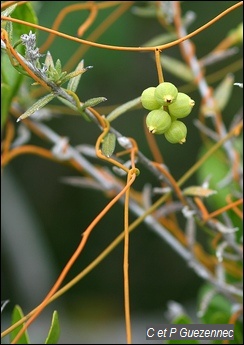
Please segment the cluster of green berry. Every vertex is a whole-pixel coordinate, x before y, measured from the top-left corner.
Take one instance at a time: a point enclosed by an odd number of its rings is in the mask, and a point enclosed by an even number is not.
[[[178,120],[189,115],[195,103],[187,94],[179,92],[175,85],[169,82],[162,82],[156,87],[150,87],[144,90],[141,95],[141,101],[142,105],[145,109],[150,110],[146,118],[146,124],[150,132],[154,134],[164,134],[165,138],[171,143],[178,143],[182,144],[186,141],[187,129],[186,125],[182,121]]]

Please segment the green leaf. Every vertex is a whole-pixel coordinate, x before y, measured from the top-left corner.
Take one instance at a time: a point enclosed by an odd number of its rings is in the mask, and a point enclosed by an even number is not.
[[[13,99],[17,94],[20,86],[23,80],[24,76],[16,71],[11,64],[9,59],[7,55],[6,54],[2,54],[1,60],[2,66],[2,74],[1,97],[1,126],[4,126],[6,120],[8,116],[10,107]]]
[[[224,109],[228,103],[231,97],[232,92],[234,83],[234,77],[232,74],[228,74],[216,88],[215,87],[214,94],[214,98],[219,111],[225,110]]]
[[[233,202],[235,199],[235,194],[241,193],[241,189],[239,184],[232,178],[226,183],[222,185],[221,184],[226,178],[230,173],[232,168],[229,164],[228,159],[223,149],[219,149],[210,156],[201,166],[197,171],[197,175],[198,183],[201,184],[205,181],[209,181],[209,189],[217,191],[217,193],[206,199],[206,202],[210,208],[209,212],[214,211],[220,208],[225,206],[227,204],[226,199],[227,195],[233,196]],[[237,237],[242,237],[242,220],[231,210],[227,211],[228,215],[231,219],[234,227],[237,227],[241,230],[236,232]],[[233,143],[236,147],[236,149],[242,156],[242,139],[240,138],[235,138]],[[212,144],[201,147],[199,154],[199,158],[210,149]],[[241,143],[241,145],[237,146],[239,139]]]
[[[17,119],[17,122],[26,118],[33,114],[37,111],[44,107],[44,106],[52,100],[55,96],[56,95],[50,94],[47,95],[40,99],[35,103],[24,113]]]
[[[162,45],[177,39],[177,34],[173,32],[169,32],[171,33],[166,33],[158,35],[154,37],[142,45],[142,46],[147,47],[157,46]]]
[[[1,12],[1,15],[6,17],[10,15],[15,9],[17,6],[17,4],[15,4],[13,5],[8,7],[8,8]]]
[[[206,324],[228,324],[232,311],[232,306],[229,300],[224,296],[217,292],[213,290],[212,286],[211,286],[207,284],[203,285],[199,292],[199,297],[198,295],[199,303],[197,304],[202,305],[203,301],[209,299],[209,293],[211,297],[211,292],[213,292],[213,297],[212,295],[211,299],[208,304],[206,309],[201,317],[202,322]]]
[[[188,315],[184,314],[182,314],[178,316],[173,320],[172,319],[171,325],[175,324],[179,325],[192,324],[192,320],[190,319]],[[197,340],[193,339],[188,339],[190,340],[168,340],[167,343],[170,344],[197,344],[201,343]]]
[[[20,306],[16,305],[13,310],[12,317],[12,325],[13,325],[17,322],[24,317],[24,315]],[[25,331],[16,344],[30,344],[30,340],[27,331]],[[10,342],[12,342],[19,332],[23,327],[24,324],[22,324],[22,325],[14,329],[10,334]]]
[[[188,315],[181,313],[183,314],[181,314],[174,318],[171,322],[173,324],[192,324],[192,321]]]
[[[223,150],[221,149],[212,154],[201,166],[197,173],[198,177],[199,184],[202,184],[209,177],[209,188],[217,191],[217,195],[213,195],[209,198],[209,202],[215,209],[222,207],[226,204],[226,197],[228,194],[232,194],[233,190],[239,190],[238,184],[234,182],[229,183],[225,186],[220,187],[219,184],[227,175],[230,171],[231,168],[229,164],[225,154]],[[208,151],[211,146],[205,146],[207,147],[202,147],[199,153],[199,158],[203,155]]]
[[[74,77],[75,78],[70,79],[68,84],[67,89],[72,91],[75,92],[76,92],[81,76],[81,74],[78,75]],[[82,60],[78,65],[75,70],[76,71],[83,70],[84,68],[84,60]]]
[[[149,2],[147,2],[147,6],[143,7],[135,6],[132,8],[132,13],[137,16],[141,17],[150,18],[156,18],[157,13],[156,8],[156,6],[155,6]]]
[[[56,310],[55,312],[54,310],[52,320],[48,335],[45,341],[45,344],[57,344],[58,340],[59,340],[60,332],[60,327],[58,318],[58,314]]]
[[[123,104],[112,111],[106,118],[109,122],[111,122],[121,115],[129,110],[130,110],[140,105],[141,105],[141,97],[138,97]]]
[[[176,59],[163,54],[161,58],[160,57],[161,63],[164,69],[171,73],[171,74],[176,76],[187,82],[193,81],[194,77],[194,76],[190,68],[184,63],[183,62]]]
[[[19,19],[23,21],[35,24],[38,24],[38,20],[34,10],[31,2],[28,2],[20,6],[17,6],[15,10],[13,11],[12,16],[14,18]],[[30,28],[29,26],[22,24],[17,23],[13,23],[13,40],[12,44],[19,40],[21,35],[24,34],[29,34],[30,31],[35,32],[36,32],[36,28]],[[24,55],[24,51],[25,49],[23,45],[18,46],[20,47],[19,52],[23,55]]]
[[[104,138],[102,144],[102,148],[101,148],[103,155],[107,156],[105,157],[110,157],[113,153],[115,149],[116,142],[116,138],[115,134],[111,133],[108,133]]]
[[[5,122],[6,121],[13,98],[17,95],[21,84],[22,84],[24,77],[23,75],[17,72],[10,62],[9,58],[7,54],[2,54],[1,61],[2,82],[4,83],[2,90],[2,95],[1,116],[1,126],[4,126]],[[5,10],[4,14],[11,14],[12,17],[25,21],[36,24],[38,23],[38,21],[34,11],[31,3],[29,2],[19,6],[14,5]],[[26,26],[22,24],[14,23],[9,25],[3,23],[10,36],[11,42],[12,46],[16,41],[19,41],[21,35],[25,33],[29,33],[30,27]],[[24,54],[24,46],[21,44],[18,50],[20,53]],[[32,31],[35,32],[34,28]]]
[[[93,67],[92,66],[84,67],[84,60],[82,60],[78,65],[74,71],[68,74],[67,75],[62,81],[63,83],[69,80],[69,82],[67,88],[69,90],[76,92],[81,76],[84,73],[89,69]]]
[[[9,105],[10,107],[11,93],[11,89],[9,85],[2,83],[1,86],[1,96],[2,94],[1,101],[1,127],[3,128],[4,125],[6,121],[8,115]]]
[[[61,75],[62,71],[62,67],[60,59],[57,59],[55,66],[55,68],[57,72],[58,75]]]
[[[83,104],[81,108],[82,110],[83,108],[83,110],[88,107],[93,107],[97,105],[102,102],[106,101],[107,99],[104,97],[96,97],[98,98],[93,98],[89,99],[83,103]]]
[[[46,54],[44,65],[45,63],[45,65],[48,69],[49,70],[55,69],[54,68],[54,64],[52,56],[49,50]]]
[[[210,195],[216,194],[216,191],[206,188],[204,188],[200,186],[191,186],[189,187],[188,187],[183,190],[183,194],[189,196],[207,197],[212,196]]]

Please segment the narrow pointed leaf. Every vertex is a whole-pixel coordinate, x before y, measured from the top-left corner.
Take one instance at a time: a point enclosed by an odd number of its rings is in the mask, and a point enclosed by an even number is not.
[[[74,72],[68,74],[68,76],[73,73],[77,73],[78,74],[74,74],[73,78],[71,75],[67,88],[67,89],[72,91],[75,92],[76,92],[81,76],[84,73],[90,68],[92,68],[92,66],[84,67],[84,60],[82,60],[78,65],[76,68]]]
[[[187,82],[189,82],[193,80],[194,78],[193,74],[190,68],[184,63],[174,58],[164,55],[161,58],[161,62],[164,69],[165,69],[173,75],[177,76],[178,77]]]
[[[84,102],[81,108],[82,109],[84,109],[88,107],[93,107],[97,105],[102,102],[106,101],[107,99],[104,97],[98,97],[96,98],[92,98]]]
[[[102,153],[107,157],[113,156],[112,155],[115,149],[116,142],[116,138],[115,134],[111,133],[108,133],[104,138],[102,144]]]
[[[132,13],[137,16],[141,17],[150,18],[156,18],[156,13],[157,15],[156,8],[153,4],[152,6],[149,2],[149,5],[145,7],[134,6],[132,9]]]
[[[24,113],[17,119],[17,122],[26,118],[33,114],[37,111],[44,107],[44,106],[52,100],[52,99],[56,96],[52,94],[49,94],[40,99],[34,104]]]
[[[70,79],[68,84],[67,89],[72,91],[75,92],[76,92],[81,76],[81,74],[78,74],[78,75],[71,79]],[[78,65],[76,69],[75,70],[75,71],[79,70],[83,70],[84,68],[84,60],[82,60]]]
[[[228,102],[230,99],[233,88],[234,77],[232,74],[228,74],[220,84],[215,88],[214,93],[214,98],[217,104],[218,110],[223,111],[226,106],[228,103]]]
[[[57,72],[57,73],[59,76],[62,72],[62,67],[60,59],[57,59],[55,66],[55,68]]]
[[[12,317],[12,325],[13,325],[17,322],[24,317],[24,315],[20,306],[16,305],[13,310]],[[30,340],[27,331],[25,331],[16,344],[30,344]],[[22,328],[23,328],[23,323],[22,325],[14,329],[10,334],[10,342],[12,342]]]
[[[183,194],[189,196],[207,197],[211,196],[212,195],[217,193],[217,191],[210,189],[204,188],[200,186],[192,186],[183,190]]]
[[[45,344],[57,344],[58,340],[59,340],[60,332],[60,327],[58,318],[58,314],[56,310],[55,312],[54,310],[52,320],[48,335],[45,341]]]
[[[44,63],[48,69],[54,68],[54,64],[52,56],[50,52],[48,51],[46,55],[45,61]]]
[[[80,76],[87,70],[85,69],[81,70],[74,71],[72,72],[67,74],[66,76],[62,77],[62,84],[68,81],[72,80],[76,77]],[[77,85],[78,87],[78,84]]]
[[[177,39],[177,37],[176,33],[172,32],[168,33],[166,33],[158,35],[148,41],[141,46],[148,47],[162,45]]]
[[[16,8],[17,4],[15,4],[13,5],[8,7],[8,8],[1,12],[1,15],[6,17],[10,15],[14,10]]]
[[[90,122],[91,120],[83,110],[83,104],[78,108],[77,106],[65,99],[61,97],[58,97],[58,98],[61,102],[69,107],[73,110],[77,112],[77,113],[82,115],[86,121]]]
[[[135,107],[140,105],[141,104],[141,100],[139,96],[138,98],[136,98],[123,104],[112,111],[106,118],[109,122],[111,122],[121,115],[129,110],[130,110]]]

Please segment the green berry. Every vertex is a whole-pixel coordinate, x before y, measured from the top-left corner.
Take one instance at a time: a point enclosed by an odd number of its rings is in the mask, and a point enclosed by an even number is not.
[[[149,132],[153,133],[154,134],[162,134],[170,127],[171,123],[171,118],[167,111],[162,110],[164,109],[159,109],[157,110],[153,110],[149,113],[148,114],[146,118],[146,124],[148,128]]]
[[[178,143],[182,144],[186,141],[187,129],[186,125],[183,122],[176,120],[172,122],[172,123],[168,130],[164,133],[166,139],[171,143]]]
[[[178,118],[183,118],[189,115],[192,109],[195,104],[195,101],[190,98],[187,94],[179,92],[177,96],[177,97],[176,101],[168,106],[168,108],[170,115],[175,117]]]
[[[155,90],[157,88],[153,87],[149,87],[142,92],[141,97],[141,102],[143,107],[148,110],[152,110],[159,109],[161,106],[162,105],[158,103],[154,96]]]
[[[168,82],[165,82],[161,83],[156,87],[154,95],[158,103],[159,103],[163,106],[168,106],[174,102],[175,102],[178,94],[178,89],[172,83]]]

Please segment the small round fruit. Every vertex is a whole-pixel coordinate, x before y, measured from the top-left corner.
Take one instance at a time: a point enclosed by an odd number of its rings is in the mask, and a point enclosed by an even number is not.
[[[186,141],[187,129],[186,125],[183,122],[176,120],[172,122],[172,123],[168,130],[164,133],[166,139],[171,143],[178,143],[182,144]]]
[[[177,98],[175,102],[169,105],[168,108],[170,115],[175,117],[178,118],[183,118],[189,115],[192,109],[195,104],[195,101],[191,99],[188,95],[184,93],[178,92]]]
[[[171,123],[171,118],[169,114],[165,111],[162,109],[156,109],[158,110],[153,110],[149,113],[148,114],[146,118],[146,124],[148,128],[149,132],[153,133],[154,134],[162,134],[170,127]]]
[[[156,87],[154,95],[158,103],[159,103],[163,106],[168,106],[174,102],[175,102],[178,94],[178,90],[176,87],[176,86],[169,82],[164,82],[162,83],[161,83]]]
[[[154,95],[156,87],[149,87],[142,92],[141,97],[141,102],[143,107],[148,110],[152,110],[159,109],[161,106],[161,104],[157,102],[157,101]]]

